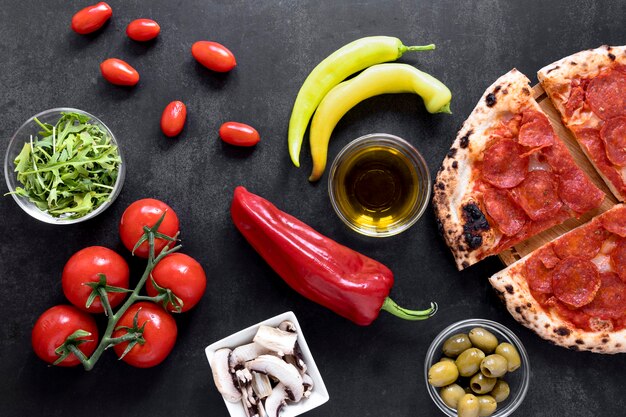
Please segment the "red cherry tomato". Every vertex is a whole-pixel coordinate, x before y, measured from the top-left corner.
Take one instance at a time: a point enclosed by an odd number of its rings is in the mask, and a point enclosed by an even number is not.
[[[138,72],[134,68],[124,61],[116,58],[111,58],[104,61],[100,64],[101,73],[106,80],[113,84],[123,86],[135,86],[139,81],[140,77]]]
[[[101,2],[86,7],[79,11],[72,17],[71,26],[72,30],[80,34],[86,34],[91,33],[99,29],[109,20],[112,15],[112,9],[106,2]]]
[[[70,305],[57,305],[45,311],[38,319],[33,328],[31,340],[34,351],[38,357],[50,364],[54,363],[60,356],[54,351],[65,342],[66,338],[76,331],[81,329],[92,334],[77,340],[90,340],[78,345],[78,349],[88,357],[93,353],[98,344],[98,331],[96,323],[92,316]],[[73,354],[71,354],[56,366],[70,367],[80,364],[80,360]]]
[[[167,236],[174,237],[179,230],[179,221],[177,216],[173,209],[166,204],[156,199],[141,199],[131,204],[124,212],[121,219],[119,229],[121,239],[124,245],[127,249],[132,251],[135,245],[143,235],[143,226],[153,227],[166,210],[165,217],[157,231]],[[141,244],[135,251],[135,255],[144,258],[148,258],[149,254],[149,246],[147,241]],[[158,255],[168,242],[168,241],[158,238],[155,241],[155,256]]]
[[[161,121],[161,129],[166,136],[170,137],[174,137],[180,134],[183,129],[186,119],[187,112],[185,104],[180,101],[171,101],[165,108],[162,114]]]
[[[62,275],[62,285],[65,296],[73,305],[86,312],[97,313],[103,312],[104,308],[99,297],[95,298],[88,309],[86,303],[92,291],[91,287],[84,284],[90,282],[99,282],[99,274],[105,274],[107,285],[118,287],[129,288],[129,268],[126,262],[120,255],[108,248],[99,246],[91,246],[83,249],[72,255],[65,265]],[[107,296],[112,309],[117,306],[126,298],[126,293],[109,292]]]
[[[194,58],[202,65],[211,70],[218,72],[227,72],[233,69],[236,65],[236,61],[234,56],[231,51],[219,43],[208,41],[199,41],[194,43],[191,50]]]
[[[206,288],[206,275],[201,265],[194,259],[187,255],[180,253],[174,253],[167,256],[160,261],[153,270],[151,275],[158,286],[166,289],[170,289],[183,303],[180,313],[187,311],[196,305],[202,297]],[[146,284],[147,293],[151,296],[155,296],[159,293],[150,280],[150,278]],[[175,308],[170,302],[167,307],[169,311],[176,312]]]
[[[143,339],[146,341],[142,344],[138,343],[121,359],[130,365],[140,368],[147,368],[155,366],[162,362],[170,353],[175,343],[177,335],[177,327],[175,321],[170,314],[166,312],[163,308],[151,302],[140,302],[132,305],[120,319],[117,324],[118,328],[122,326],[132,327],[135,315],[138,314],[138,327],[141,328],[146,322],[143,333]],[[118,357],[122,355],[128,345],[127,341],[114,346],[114,350]],[[128,332],[125,328],[113,331],[112,337],[118,337],[122,336]]]
[[[236,122],[226,122],[219,128],[219,135],[223,141],[231,145],[248,147],[256,145],[260,140],[259,133],[252,127],[248,125]]]
[[[136,41],[146,41],[151,40],[155,38],[159,35],[160,31],[160,27],[156,21],[149,19],[137,19],[131,22],[130,22],[126,29],[126,33],[128,37]]]

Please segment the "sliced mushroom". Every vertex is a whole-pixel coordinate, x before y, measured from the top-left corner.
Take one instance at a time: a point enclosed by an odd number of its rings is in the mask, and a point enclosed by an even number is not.
[[[236,386],[232,375],[229,370],[229,357],[231,353],[230,349],[224,348],[226,349],[220,349],[215,352],[211,362],[212,373],[216,387],[226,400],[230,402],[237,402],[241,400],[242,394]]]
[[[294,347],[297,340],[297,334],[292,332],[284,331],[274,327],[261,325],[259,328],[253,340],[253,342],[258,344],[263,347],[277,353],[280,356],[293,354]]]
[[[248,385],[252,380],[252,375],[248,369],[242,368],[244,369],[236,370],[235,375],[239,383],[240,388],[242,388],[242,386]]]
[[[256,343],[251,343],[237,347],[233,350],[230,357],[229,365],[232,371],[236,370],[237,368],[242,366],[246,362],[254,359],[261,355],[273,353],[272,351]]]
[[[258,405],[259,417],[268,417],[263,403],[262,401],[259,401]]]
[[[284,357],[285,361],[295,366],[299,369],[301,374],[306,373],[307,367],[304,361],[302,353],[298,343],[296,341],[294,348],[294,352],[291,354]]]
[[[257,359],[247,362],[245,365],[249,370],[263,373],[271,376],[275,378],[285,386],[285,390],[288,392],[289,396],[292,401],[299,401],[302,397],[304,392],[302,377],[296,367],[272,355],[260,355]]]
[[[279,324],[278,329],[279,329],[283,331],[295,333],[297,329],[294,323],[288,320],[285,320]]]
[[[304,373],[303,377],[303,381],[304,391],[303,395],[305,398],[309,398],[313,389],[314,385],[314,384],[313,380],[310,375]]]
[[[252,379],[251,386],[255,393],[258,398],[263,399],[269,396],[272,392],[272,388],[269,377],[265,374],[260,373],[256,372],[252,372]]]
[[[280,412],[282,408],[286,403],[288,396],[285,386],[281,383],[280,383],[274,387],[271,395],[266,399],[265,404],[265,411],[268,417],[278,417]]]

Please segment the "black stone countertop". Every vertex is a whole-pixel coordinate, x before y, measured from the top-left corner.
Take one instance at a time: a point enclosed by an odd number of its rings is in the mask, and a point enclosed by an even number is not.
[[[3,156],[10,137],[27,118],[45,109],[63,106],[80,108],[99,116],[118,137],[127,161],[127,177],[122,193],[110,209],[91,221],[72,226],[50,226],[28,217],[10,197],[0,198],[0,358],[0,400],[3,416],[228,416],[227,410],[213,384],[203,348],[216,340],[274,315],[291,310],[297,315],[330,394],[330,401],[307,416],[442,416],[426,392],[422,366],[428,345],[438,332],[455,321],[475,316],[495,320],[509,327],[523,340],[531,359],[531,389],[515,416],[624,416],[626,357],[575,352],[551,345],[513,320],[486,280],[503,266],[497,258],[489,259],[459,274],[445,245],[439,238],[432,210],[406,233],[386,239],[363,238],[350,230],[334,215],[327,194],[326,176],[316,185],[309,184],[310,154],[304,146],[301,169],[293,168],[287,154],[286,136],[291,107],[301,83],[319,61],[344,44],[363,36],[384,34],[399,37],[407,44],[436,43],[437,51],[407,54],[401,59],[443,80],[453,92],[452,115],[428,115],[419,97],[408,95],[374,97],[359,105],[345,116],[334,132],[329,152],[331,158],[351,139],[373,132],[387,132],[406,138],[422,152],[434,175],[461,125],[487,86],[514,66],[535,82],[537,69],[574,52],[604,44],[622,45],[626,39],[624,1],[500,1],[496,0],[394,1],[245,1],[241,0],[143,1],[109,0],[115,12],[109,24],[96,35],[80,36],[69,30],[71,15],[89,2],[5,0],[0,10],[0,152]],[[167,201],[180,215],[184,252],[201,261],[209,278],[206,294],[196,309],[177,318],[179,336],[171,356],[159,367],[143,370],[130,367],[107,351],[93,371],[47,367],[32,351],[29,334],[36,319],[46,308],[65,302],[60,283],[62,267],[71,254],[88,245],[107,245],[128,259],[135,278],[143,271],[143,261],[131,258],[118,239],[117,224],[127,205],[145,196]],[[392,295],[399,304],[421,308],[433,299],[441,305],[438,314],[427,322],[404,322],[384,313],[369,327],[359,327],[293,292],[252,249],[231,223],[229,208],[234,187],[242,184],[326,235],[388,265],[397,275]],[[221,42],[236,54],[238,65],[229,75],[214,74],[196,63],[189,52],[193,42],[204,39]],[[261,132],[262,141],[252,151],[223,145],[217,135],[218,126],[229,119],[251,124]],[[125,59],[141,73],[141,83],[131,90],[112,86],[100,77],[99,63],[110,56]],[[159,121],[164,105],[177,98],[188,104],[188,122],[180,138],[169,139],[160,134]],[[126,38],[125,24],[140,17],[154,18],[163,28],[158,40],[144,45]]]

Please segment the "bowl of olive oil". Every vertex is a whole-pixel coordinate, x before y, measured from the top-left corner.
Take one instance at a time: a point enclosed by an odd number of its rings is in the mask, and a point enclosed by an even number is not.
[[[377,133],[363,136],[352,141],[342,149],[333,162],[330,171],[328,188],[331,202],[336,213],[347,226],[361,234],[374,237],[385,237],[395,235],[411,227],[423,214],[430,198],[431,182],[429,171],[424,158],[409,142],[396,136],[382,133]]]

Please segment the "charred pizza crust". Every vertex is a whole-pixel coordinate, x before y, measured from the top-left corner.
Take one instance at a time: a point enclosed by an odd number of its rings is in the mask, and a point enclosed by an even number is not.
[[[537,74],[539,81],[553,104],[559,112],[565,125],[572,131],[577,127],[596,128],[603,122],[590,111],[583,115],[579,112],[572,117],[566,117],[566,104],[571,94],[572,80],[579,78],[592,78],[596,76],[604,69],[616,65],[626,65],[626,46],[612,46],[604,45],[597,48],[582,51],[561,59],[539,70]],[[620,201],[626,201],[626,197],[597,165],[594,158],[585,147],[580,147],[611,191]]]
[[[518,71],[514,69],[501,77],[487,89],[474,109],[461,128],[451,148],[443,161],[434,184],[433,208],[437,217],[439,230],[452,252],[458,269],[461,270],[493,254],[489,251],[494,248],[498,241],[498,236],[488,222],[478,202],[467,190],[471,185],[473,164],[482,159],[482,153],[490,138],[486,131],[499,123],[501,119],[529,108],[542,112],[540,107],[533,98],[528,78]]]
[[[582,350],[607,354],[622,353],[626,352],[626,329],[615,331],[609,329],[590,331],[578,328],[562,318],[554,311],[545,309],[531,294],[527,278],[524,274],[525,265],[532,256],[543,248],[538,249],[489,278],[491,284],[506,304],[507,309],[516,320],[536,333],[541,337],[557,345],[574,350]],[[586,227],[589,223],[560,236],[555,240],[546,244],[546,246],[563,239],[567,239],[569,236]],[[624,210],[623,204],[614,207],[611,211]]]

